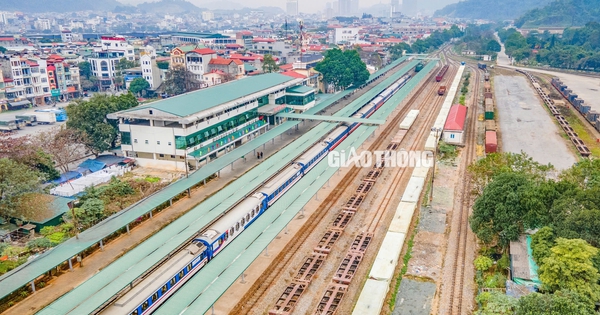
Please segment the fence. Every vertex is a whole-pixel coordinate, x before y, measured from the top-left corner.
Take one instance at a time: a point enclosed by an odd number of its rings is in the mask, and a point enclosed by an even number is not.
[[[114,176],[121,176],[131,170],[131,166],[120,166],[115,165],[79,178],[72,181],[61,184],[61,185],[50,190],[50,194],[65,197],[71,197],[84,191],[88,187],[97,185],[108,182]]]

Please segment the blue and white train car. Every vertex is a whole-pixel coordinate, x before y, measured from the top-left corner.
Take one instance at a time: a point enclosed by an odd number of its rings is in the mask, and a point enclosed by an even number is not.
[[[148,277],[139,283],[132,289],[103,311],[102,314],[115,315],[122,315],[126,314],[135,315],[149,314],[152,312],[208,262],[207,249],[202,242],[195,240],[188,246],[174,255]]]
[[[296,163],[292,163],[292,164],[283,169],[282,171],[270,180],[263,186],[259,190],[258,192],[264,195],[267,201],[268,206],[272,205],[277,200],[298,181],[300,180],[304,173],[302,165]]]

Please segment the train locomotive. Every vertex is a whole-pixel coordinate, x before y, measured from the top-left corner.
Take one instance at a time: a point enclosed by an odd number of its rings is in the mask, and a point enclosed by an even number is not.
[[[342,124],[336,128],[322,140],[309,149],[265,184],[257,189],[255,193],[240,202],[209,226],[203,229],[188,246],[175,254],[138,284],[103,310],[103,314],[127,314],[134,315],[149,314],[154,311],[171,295],[238,236],[287,191],[331,151],[360,126],[360,123]],[[351,116],[355,118],[368,118],[408,82],[412,75],[406,74]]]

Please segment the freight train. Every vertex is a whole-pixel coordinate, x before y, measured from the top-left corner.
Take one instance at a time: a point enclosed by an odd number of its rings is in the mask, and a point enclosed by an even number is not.
[[[584,100],[579,98],[577,94],[573,93],[573,91],[566,85],[561,82],[559,78],[554,77],[551,81],[552,84],[570,104],[586,118],[594,127],[596,129],[600,131],[600,123],[598,123],[598,119],[600,116],[600,114],[594,111],[592,111],[590,106],[584,104]]]
[[[444,65],[440,70],[436,76],[436,82],[441,82],[449,67],[448,65]]]
[[[172,256],[157,269],[145,277],[142,281],[104,310],[103,314],[125,314],[134,315],[149,314],[154,311],[171,295],[246,229],[262,214],[332,150],[340,144],[351,133],[359,127],[359,122],[350,124],[342,124],[327,135],[324,139],[308,150],[274,177],[258,188],[254,194],[240,202],[211,225],[201,230],[190,244],[182,250]],[[402,87],[408,82],[412,75],[406,74],[351,116],[357,118],[368,118],[376,111]]]

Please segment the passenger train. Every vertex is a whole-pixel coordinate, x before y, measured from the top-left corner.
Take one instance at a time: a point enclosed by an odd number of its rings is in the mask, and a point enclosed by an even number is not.
[[[341,125],[335,129],[320,142],[308,150],[278,174],[262,186],[252,195],[239,203],[211,225],[203,230],[185,249],[175,254],[132,289],[104,310],[103,314],[127,314],[134,315],[149,314],[156,310],[163,302],[239,235],[287,191],[331,151],[336,147],[351,133],[359,127],[359,123]],[[351,116],[355,118],[368,118],[376,111],[402,87],[408,82],[412,75],[406,74]]]

